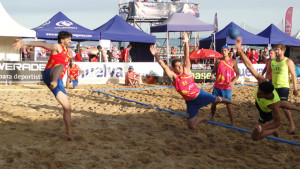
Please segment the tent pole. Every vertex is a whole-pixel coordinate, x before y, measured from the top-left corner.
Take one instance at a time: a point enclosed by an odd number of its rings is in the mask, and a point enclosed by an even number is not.
[[[214,37],[214,49],[216,52],[216,43],[215,36],[215,32],[213,33]]]
[[[169,33],[167,30],[167,64],[169,67]]]
[[[34,61],[37,61],[36,50],[36,48],[34,48]],[[37,41],[37,37],[35,37],[35,41]],[[22,57],[22,56],[21,55],[21,57]]]

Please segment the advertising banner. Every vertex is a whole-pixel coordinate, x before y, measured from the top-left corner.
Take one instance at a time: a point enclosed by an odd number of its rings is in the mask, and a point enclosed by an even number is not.
[[[285,19],[285,33],[290,36],[291,36],[292,24],[293,7],[291,7],[287,9]]]
[[[74,64],[76,64],[79,66],[82,71],[82,75],[79,78],[79,84],[98,84],[115,83],[119,83],[124,84],[125,82],[125,76],[128,71],[128,66],[133,66],[135,72],[141,75],[141,76],[144,80],[147,76],[151,76],[162,77],[163,75],[163,70],[158,63],[150,62],[141,62],[133,63],[135,62],[127,63],[118,63],[110,62],[106,63],[90,62],[78,62]],[[65,76],[63,80],[65,83],[67,78],[67,77]]]
[[[129,2],[128,6],[124,5],[120,5],[119,13],[123,18],[130,19],[157,19],[155,20],[165,19],[169,17],[172,13],[190,13],[195,16],[199,18],[199,4],[191,3],[168,2]],[[127,14],[127,18],[123,16]]]
[[[0,64],[0,83],[4,83],[5,84],[10,83],[14,84],[19,83],[41,83],[42,81],[42,72],[45,68],[46,64],[45,62],[18,62],[10,61],[4,62],[6,61],[1,61]]]
[[[242,82],[246,81],[251,82],[257,82],[257,81],[253,75],[252,77],[252,74],[250,72],[243,63],[239,64],[238,63],[238,67],[240,75],[238,81],[238,82]],[[260,74],[262,74],[262,72],[265,66],[265,64],[253,64],[254,69]]]
[[[211,74],[212,70],[191,70],[192,73],[194,78],[194,81],[197,83],[210,81]]]

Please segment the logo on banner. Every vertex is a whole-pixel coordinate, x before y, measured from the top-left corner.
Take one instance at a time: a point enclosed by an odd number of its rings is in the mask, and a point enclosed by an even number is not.
[[[73,25],[73,23],[69,21],[59,21],[61,22],[57,22],[56,25],[59,26],[69,26]]]

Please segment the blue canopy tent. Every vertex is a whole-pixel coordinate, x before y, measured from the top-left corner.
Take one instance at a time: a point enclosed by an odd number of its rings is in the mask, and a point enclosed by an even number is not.
[[[258,36],[247,31],[243,29],[237,25],[235,23],[231,22],[224,28],[215,34],[215,39],[216,47],[217,51],[221,51],[221,47],[226,44],[229,45],[233,45],[235,42],[236,41],[230,38],[228,33],[231,28],[235,28],[239,30],[240,34],[240,35],[243,39],[243,44],[248,45],[267,45],[268,43],[268,38]],[[211,36],[199,41],[200,42],[200,47],[203,48],[209,49],[211,44],[213,40]]]
[[[268,44],[284,44],[290,46],[300,46],[300,40],[290,36],[286,34],[276,27],[275,25],[271,24],[264,30],[258,34],[256,35],[270,39],[269,40]]]
[[[187,13],[173,13],[171,16],[162,23],[158,25],[153,26],[150,28],[152,33],[165,32],[167,32],[167,63],[169,66],[169,32],[185,32],[183,31],[190,32],[210,31],[214,31],[215,29],[214,25],[202,21],[191,14]]]
[[[32,29],[36,31],[36,34],[37,38],[44,39],[57,39],[57,36],[60,31],[67,31],[73,34],[72,40],[76,41],[95,40],[99,40],[99,34],[93,31],[83,27],[79,25],[71,20],[61,12],[58,12],[57,14],[52,17],[52,18],[41,25],[37,27]]]
[[[137,29],[129,24],[123,19],[117,15],[116,15],[107,22],[101,26],[93,30],[94,31],[98,33],[98,36],[100,33],[100,39],[104,39],[108,40],[126,42],[132,42],[151,43],[155,43],[156,41],[156,37],[152,35],[150,35],[142,31]]]
[[[101,26],[93,30],[94,31],[99,35],[100,39],[104,39],[113,41],[128,42],[132,42],[132,49],[130,50],[130,54],[133,58],[132,57],[132,61],[139,62],[153,61],[154,59],[152,55],[149,50],[150,46],[156,42],[156,37],[152,35],[150,35],[142,31],[137,29],[129,24],[127,22],[117,15],[116,15],[107,22]]]

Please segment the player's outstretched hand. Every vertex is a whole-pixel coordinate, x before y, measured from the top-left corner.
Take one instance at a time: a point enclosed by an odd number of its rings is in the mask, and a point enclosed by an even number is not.
[[[154,57],[156,55],[159,53],[159,49],[156,49],[155,45],[151,45],[150,47],[150,51]]]
[[[24,41],[23,41],[20,39],[16,39],[16,41],[12,46],[14,51],[15,50],[19,50],[20,49],[25,45]]]
[[[235,43],[235,44],[237,48],[237,49],[241,49],[242,45],[242,38],[241,37],[237,37]]]
[[[183,43],[188,42],[189,42],[189,40],[187,32],[183,32],[182,34],[183,38],[182,42],[185,42]]]

